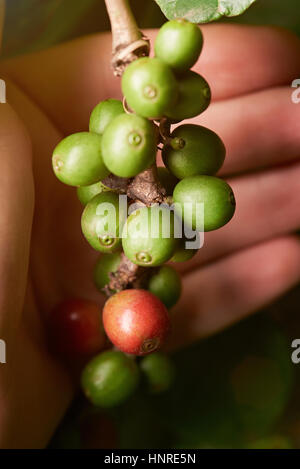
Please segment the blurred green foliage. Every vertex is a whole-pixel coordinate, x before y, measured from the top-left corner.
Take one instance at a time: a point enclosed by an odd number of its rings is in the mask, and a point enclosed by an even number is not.
[[[122,448],[139,447],[191,447],[198,448],[233,447],[233,448],[246,446],[250,440],[262,438],[270,433],[281,416],[289,400],[292,391],[294,368],[291,362],[289,346],[284,335],[274,322],[265,316],[261,315],[247,320],[220,334],[186,349],[178,351],[174,356],[177,373],[176,381],[169,392],[157,397],[148,397],[142,394],[134,398],[116,412],[115,419],[120,431],[120,444]]]
[[[8,56],[44,48],[59,42],[86,34],[109,29],[109,24],[104,5],[104,0],[59,0],[8,0],[4,37],[4,55]],[[299,0],[258,0],[243,16],[226,21],[254,24],[274,24],[280,26],[287,27],[300,34]],[[151,0],[130,0],[141,28],[154,27],[160,26],[165,19],[156,3]]]
[[[257,315],[213,337],[173,354],[176,371],[176,379],[171,389],[167,392],[158,396],[149,395],[142,387],[128,402],[110,412],[110,417],[116,428],[117,441],[113,443],[122,449],[139,448],[207,448],[280,447],[292,445],[288,437],[277,430],[277,425],[289,402],[293,388],[295,369],[290,358],[290,348],[285,335],[275,322],[265,315]],[[79,421],[78,410],[71,413],[58,432],[52,446],[64,447],[76,444],[77,426]],[[104,442],[103,434],[108,433],[103,431],[95,442],[99,447],[110,442]],[[107,415],[106,422],[99,418],[99,427],[108,425]]]

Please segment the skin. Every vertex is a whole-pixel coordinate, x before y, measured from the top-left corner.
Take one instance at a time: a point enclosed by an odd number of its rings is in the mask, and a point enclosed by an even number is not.
[[[8,345],[7,365],[0,365],[0,447],[45,447],[71,401],[73,389],[65,370],[47,352],[41,318],[58,302],[67,297],[82,297],[99,300],[99,295],[92,286],[91,277],[97,255],[84,240],[80,230],[81,206],[74,190],[61,184],[52,174],[51,155],[54,147],[65,135],[87,129],[90,112],[99,101],[111,97],[121,99],[119,79],[113,78],[110,67],[111,37],[106,34],[81,39],[43,52],[10,60],[1,65],[1,77],[7,80],[8,103],[0,106],[1,177],[0,262],[0,336]],[[182,298],[172,314],[172,332],[169,343],[170,348],[178,347],[216,332],[254,312],[285,292],[300,280],[300,241],[292,233],[300,227],[300,107],[291,102],[291,81],[299,77],[300,42],[287,32],[273,28],[213,24],[202,28],[205,39],[204,49],[196,70],[205,76],[212,89],[213,103],[201,118],[192,121],[213,129],[223,139],[228,151],[222,174],[227,176],[237,198],[237,212],[232,222],[220,230],[206,235],[204,247],[190,262],[179,267],[184,274]]]

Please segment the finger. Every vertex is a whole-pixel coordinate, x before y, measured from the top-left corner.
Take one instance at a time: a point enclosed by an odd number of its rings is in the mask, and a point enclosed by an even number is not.
[[[226,101],[220,101],[212,104],[205,114],[194,122],[212,129],[219,134],[224,141],[227,149],[227,156],[221,174],[232,174],[271,166],[291,161],[300,158],[300,106],[293,103],[291,97],[292,92],[290,87],[280,87],[282,88],[271,89]]]
[[[191,273],[184,278],[184,286],[182,299],[172,312],[173,320],[173,330],[170,343],[171,348],[181,346],[212,334],[238,321],[262,307],[282,294],[300,281],[300,240],[293,237],[283,237],[250,248]]]
[[[184,271],[195,268],[200,264],[207,263],[221,256],[227,255],[232,252],[274,237],[290,233],[297,230],[300,226],[300,162],[288,166],[274,169],[268,171],[234,179],[229,182],[235,192],[237,203],[236,213],[230,223],[221,229],[210,233],[205,233],[204,246],[189,263],[180,265],[179,270]]]
[[[62,132],[67,134],[77,131],[87,129],[90,114],[94,106],[100,101],[112,97],[116,97],[116,93],[121,94],[120,85],[120,80],[114,77],[111,65],[111,34],[102,34],[66,43],[48,50],[9,60],[1,65],[2,73],[6,74],[9,78],[44,110]]]
[[[0,276],[1,280],[0,297],[0,325],[1,337],[8,340],[15,334],[18,327],[22,310],[27,282],[27,275],[29,258],[31,230],[33,211],[33,188],[31,144],[26,131],[18,117],[9,104],[0,104],[0,156],[1,160],[0,187],[1,212],[0,217]]]
[[[120,97],[120,81],[113,76],[110,64],[111,50],[111,34],[102,34],[64,44],[49,50],[10,60],[2,65],[2,70],[17,84],[40,104],[61,130],[67,133],[86,128],[91,110],[100,100],[110,97]],[[287,32],[276,28],[218,24],[203,27],[205,39],[204,51],[200,58],[197,68],[209,81],[215,99],[227,98],[272,86],[290,83],[299,73],[299,40]],[[152,41],[158,31],[147,31]]]
[[[33,169],[36,194],[34,227],[31,248],[30,263],[31,277],[34,283],[34,301],[40,312],[45,314],[65,297],[76,297],[80,296],[93,298],[99,302],[99,297],[91,279],[90,273],[94,266],[96,254],[94,250],[88,247],[80,230],[80,220],[82,213],[82,207],[78,200],[75,190],[63,184],[55,178],[51,164],[51,155],[55,146],[63,137],[48,118],[43,114],[36,104],[29,99],[20,89],[8,81],[7,85],[8,99],[26,124],[31,139],[33,150]],[[41,336],[41,325],[38,316],[33,314],[33,308],[29,307],[23,314],[31,333],[35,338]],[[74,255],[76,251],[76,265],[81,268],[74,268]],[[26,302],[33,302],[29,296]]]
[[[218,24],[203,28],[205,42],[203,52],[196,66],[196,71],[202,73],[211,85],[212,89],[213,99],[223,99],[275,86],[289,84],[294,79],[298,77],[300,72],[299,56],[300,50],[300,41],[296,36],[286,30],[277,27]]]

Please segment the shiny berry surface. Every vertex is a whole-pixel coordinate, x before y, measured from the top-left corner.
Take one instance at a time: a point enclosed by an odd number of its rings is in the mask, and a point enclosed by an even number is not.
[[[212,231],[220,228],[229,222],[235,213],[236,201],[232,189],[225,181],[219,178],[211,176],[194,176],[181,180],[176,186],[173,194],[175,210],[179,212],[183,215],[183,220],[186,225],[197,231]]]
[[[140,365],[148,390],[152,394],[158,394],[166,391],[170,388],[173,383],[175,376],[175,370],[174,365],[171,359],[166,355],[160,352],[156,352],[145,357],[141,360]]]
[[[177,72],[181,72],[186,71],[194,65],[198,59],[202,49],[203,43],[203,37],[201,31],[198,26],[184,19],[176,19],[167,22],[161,27],[155,41],[155,55],[166,63]]]
[[[170,266],[164,265],[159,268],[151,277],[148,284],[148,290],[160,299],[168,309],[175,305],[178,301],[181,295],[182,285],[180,276],[176,270]]]
[[[197,116],[206,110],[210,103],[211,99],[211,91],[209,85],[203,77],[192,71],[188,71],[177,78],[179,88],[177,102],[167,110],[166,115],[169,118],[174,121],[179,121]]]
[[[85,206],[94,197],[99,194],[103,192],[109,191],[110,189],[100,182],[91,185],[78,187],[77,190],[77,194],[78,198],[82,204],[83,205]]]
[[[103,161],[101,149],[101,136],[99,135],[87,132],[81,132],[69,136],[64,139],[58,144],[54,150],[52,160],[53,169],[55,174],[60,181],[71,186],[84,186],[93,184],[108,176],[109,172]]]
[[[119,196],[112,192],[103,192],[92,199],[86,206],[83,212],[81,220],[82,231],[86,239],[95,250],[105,253],[112,253],[121,250],[122,241],[120,237],[123,222],[125,223],[127,212],[127,205],[123,207],[119,205]]]
[[[162,154],[164,163],[172,174],[173,174],[179,179],[197,175],[212,175],[216,174],[224,163],[226,152],[225,146],[219,136],[214,132],[202,126],[190,124],[186,124],[176,128],[171,136],[174,142],[179,141],[178,148],[173,148],[171,144],[165,145]]]
[[[132,114],[124,114],[115,118],[106,129],[103,135],[102,144],[102,152],[104,161],[110,172],[119,177],[131,177],[135,176],[153,164],[156,157],[156,134],[153,124],[148,120],[140,116]]]
[[[177,97],[178,91],[178,85],[171,69],[164,62],[157,58],[150,58],[146,57],[133,61],[126,69],[122,78],[122,87],[123,93],[130,108],[138,114],[147,118],[158,118],[163,117],[167,109],[171,108]]]
[[[95,286],[96,284],[97,289],[101,291],[110,281],[110,273],[114,273],[118,268],[120,264],[121,260],[121,253],[116,253],[110,254],[103,254],[98,260],[95,266],[94,271],[94,275],[93,275]]]
[[[101,353],[92,359],[86,366],[82,373],[81,382],[83,390],[86,396],[92,404],[98,407],[107,408],[117,406],[126,400],[136,390],[139,380],[139,371],[135,361],[119,351],[110,350]]]
[[[158,349],[163,344],[170,329],[170,321],[168,311],[162,302],[154,295],[148,291],[133,289],[131,290],[124,290],[111,297],[106,303],[103,310],[103,322],[105,330],[110,340],[117,348],[125,353],[137,355],[145,355]]]
[[[51,311],[48,317],[48,321],[49,341],[51,349],[57,354],[67,359],[88,358],[105,348],[107,344],[107,340],[102,326],[101,309],[98,304],[88,300],[82,299],[71,299],[64,301]]]
[[[114,99],[107,99],[107,100],[100,102],[93,110],[90,117],[89,129],[91,133],[92,132],[97,133],[101,135],[103,134],[106,128],[112,121],[117,116],[124,113],[123,105],[121,101]]]
[[[128,218],[124,227],[122,241],[123,250],[128,258],[134,263],[141,266],[150,266],[148,267],[158,266],[169,260],[173,255],[178,243],[174,236],[174,216],[172,212],[165,207],[154,206],[150,207],[144,207],[133,212]]]
[[[187,241],[184,237],[180,242],[172,258],[171,257],[171,262],[179,263],[183,262],[186,262],[193,258],[197,253],[199,249],[190,249],[186,248],[186,243]]]

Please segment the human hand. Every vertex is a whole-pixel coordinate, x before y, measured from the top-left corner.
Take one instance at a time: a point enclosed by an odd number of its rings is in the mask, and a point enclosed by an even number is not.
[[[92,285],[91,274],[96,255],[83,239],[80,230],[81,207],[74,190],[59,183],[52,172],[51,155],[54,147],[67,134],[87,129],[90,111],[99,101],[111,97],[120,97],[120,82],[111,75],[110,63],[111,35],[105,34],[78,40],[43,52],[3,62],[0,69],[7,82],[8,103],[0,107],[0,132],[2,169],[0,190],[2,203],[0,248],[1,290],[0,337],[6,340],[8,350],[7,365],[1,365],[0,386],[0,447],[41,447],[45,445],[72,398],[72,387],[63,369],[48,354],[41,320],[54,305],[66,297],[86,297],[104,303]],[[231,223],[217,232],[208,233],[205,237],[205,245],[194,259],[182,267],[184,286],[182,299],[172,314],[174,324],[171,341],[175,347],[215,332],[253,312],[294,285],[300,278],[300,243],[292,234],[300,226],[300,163],[299,107],[292,103],[290,83],[300,74],[298,62],[300,42],[288,33],[276,29],[222,25],[203,26],[205,46],[196,70],[203,74],[212,87],[214,103],[197,121],[220,133],[229,151],[222,174],[229,178],[237,198],[237,212]]]

